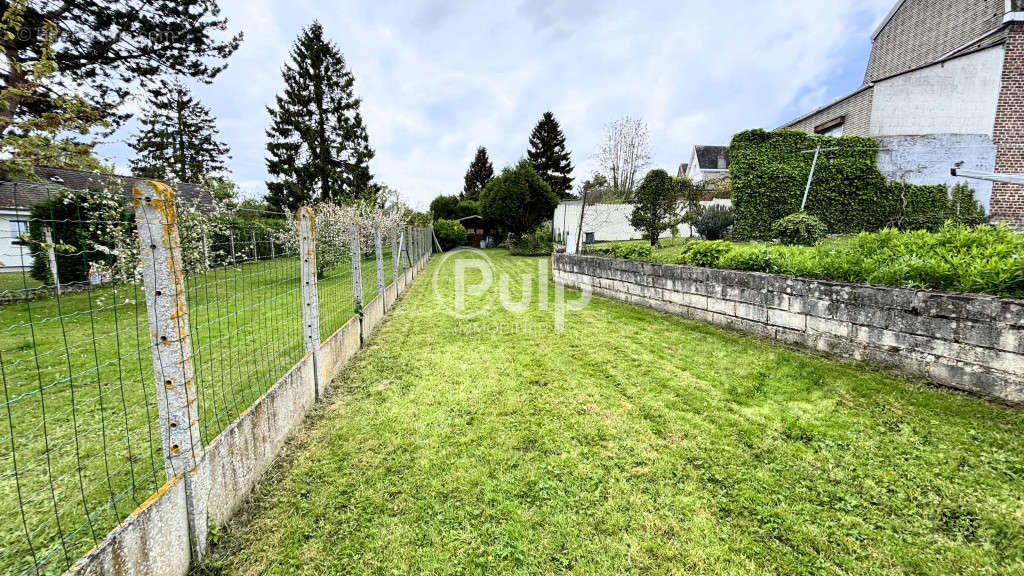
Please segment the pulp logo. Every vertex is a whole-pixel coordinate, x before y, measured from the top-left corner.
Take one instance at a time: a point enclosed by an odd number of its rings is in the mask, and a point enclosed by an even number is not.
[[[519,273],[521,282],[518,301],[512,298],[511,275],[499,269],[484,251],[472,248],[464,248],[446,253],[434,269],[432,284],[436,300],[449,315],[461,321],[477,318],[492,308],[496,301],[507,311],[514,313],[523,313],[533,305],[545,312],[553,304],[555,333],[564,333],[565,311],[579,311],[586,307],[593,295],[590,285],[582,285],[579,298],[567,302],[564,284],[555,282],[553,303],[549,301],[549,289],[548,276],[550,259],[539,257],[535,273]],[[450,288],[446,279],[452,273],[452,280]],[[533,302],[535,293],[538,299]]]

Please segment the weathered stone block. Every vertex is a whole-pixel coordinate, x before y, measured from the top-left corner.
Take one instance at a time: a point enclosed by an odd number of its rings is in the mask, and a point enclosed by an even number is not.
[[[803,331],[807,329],[807,321],[808,317],[805,315],[781,310],[769,309],[767,312],[768,323],[775,326],[791,329]]]

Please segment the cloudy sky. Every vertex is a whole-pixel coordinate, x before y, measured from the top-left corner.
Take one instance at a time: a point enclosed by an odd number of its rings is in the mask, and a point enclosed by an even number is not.
[[[732,2],[699,0],[518,0],[487,2],[456,0],[382,2],[319,0],[220,0],[232,30],[243,30],[245,42],[213,85],[198,85],[195,92],[215,112],[222,138],[231,146],[233,176],[248,196],[261,193],[266,175],[264,161],[266,108],[281,87],[280,68],[301,28],[317,18],[342,50],[354,74],[376,157],[371,166],[378,180],[398,189],[414,207],[424,208],[435,195],[457,193],[477,145],[486,146],[497,169],[525,156],[528,134],[545,109],[553,111],[566,133],[578,184],[594,170],[593,155],[599,145],[605,124],[626,114],[646,120],[653,142],[653,165],[674,172],[695,144],[726,144],[734,132],[751,127],[772,128],[859,86],[870,47],[870,33],[895,0],[741,0]],[[122,142],[135,128],[129,123],[116,140],[99,151],[125,170],[130,152]]]

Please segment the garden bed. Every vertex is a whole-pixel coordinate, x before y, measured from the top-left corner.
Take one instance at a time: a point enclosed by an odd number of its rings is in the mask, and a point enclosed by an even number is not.
[[[829,238],[813,246],[785,246],[773,243],[685,240],[663,241],[663,247],[651,250],[645,241],[636,241],[593,245],[591,255],[655,261],[696,266],[790,275],[805,278],[1024,298],[1024,236],[1004,227],[990,226],[974,227],[946,226],[934,233],[922,231],[904,232],[888,229],[880,232]]]

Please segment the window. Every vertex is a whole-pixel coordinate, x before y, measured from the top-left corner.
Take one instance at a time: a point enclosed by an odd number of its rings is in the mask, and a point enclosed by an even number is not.
[[[843,135],[845,120],[845,116],[841,116],[819,125],[814,128],[814,132],[817,134],[835,137],[838,137]]]
[[[11,243],[14,245],[25,245],[25,242],[19,239],[20,236],[29,232],[28,227],[28,221],[13,220],[9,222],[10,226],[10,231]]]

